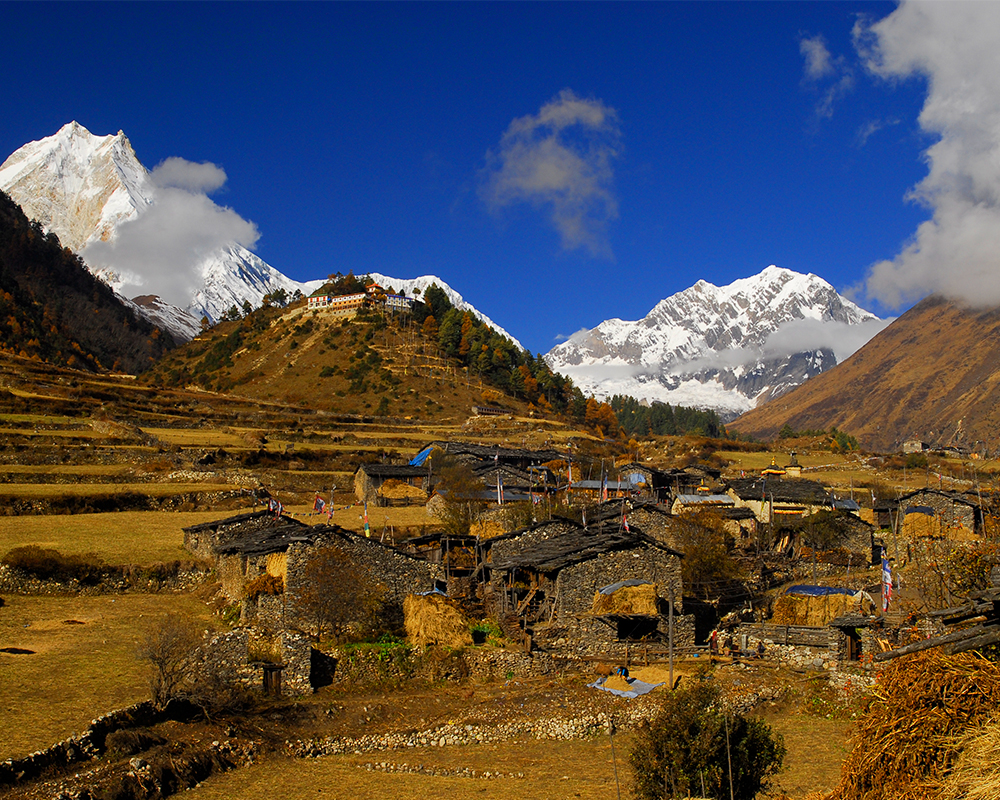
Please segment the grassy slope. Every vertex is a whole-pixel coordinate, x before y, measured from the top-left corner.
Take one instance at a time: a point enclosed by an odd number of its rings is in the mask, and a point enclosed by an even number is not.
[[[193,383],[212,388],[222,387],[238,395],[345,414],[375,415],[384,397],[387,403],[384,414],[427,421],[463,420],[469,416],[472,405],[491,404],[526,412],[526,404],[508,397],[501,400],[485,395],[477,375],[468,375],[440,353],[436,340],[428,339],[407,314],[387,318],[384,328],[367,321],[344,319],[326,312],[305,310],[304,302],[284,310],[264,309],[243,320],[220,324],[166,356],[143,380],[170,385]],[[345,374],[370,355],[370,350],[378,354],[379,365],[368,368],[361,391]],[[229,355],[217,366],[212,352]],[[226,346],[237,337],[241,340],[238,346]]]
[[[0,726],[0,759],[21,755],[46,746],[83,730],[95,716],[149,697],[147,666],[136,658],[137,646],[145,630],[164,614],[175,613],[203,622],[206,628],[214,626],[206,605],[192,595],[148,595],[48,597],[7,596],[0,612],[0,647],[18,647],[36,652],[18,655],[0,653]],[[66,624],[71,620],[85,624]]]

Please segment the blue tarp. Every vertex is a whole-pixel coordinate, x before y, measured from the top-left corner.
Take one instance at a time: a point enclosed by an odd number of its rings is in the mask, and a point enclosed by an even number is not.
[[[630,690],[619,690],[605,687],[606,678],[602,678],[597,681],[587,686],[593,688],[627,698],[634,698],[648,693],[658,686],[663,685],[662,683],[654,684],[648,684],[633,678],[625,678],[630,687]]]
[[[434,449],[433,446],[429,446],[417,454],[409,463],[410,466],[423,466],[426,460]]]
[[[845,588],[805,585],[797,585],[789,588],[785,593],[788,594],[814,596],[820,596],[842,594],[853,596],[858,593],[854,590],[850,590]]]
[[[641,579],[629,579],[602,588],[598,591],[601,595],[609,595],[623,587],[643,585],[650,583],[651,582]]]
[[[915,505],[916,506],[911,506],[906,509],[905,514],[908,515],[913,513],[926,514],[924,515],[934,516],[935,512],[933,508],[929,506]]]

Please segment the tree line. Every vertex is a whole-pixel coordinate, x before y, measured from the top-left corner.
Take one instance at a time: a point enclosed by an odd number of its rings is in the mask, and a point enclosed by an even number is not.
[[[50,363],[88,370],[122,370],[136,373],[150,367],[163,353],[174,345],[172,338],[123,304],[110,287],[92,275],[79,257],[68,248],[63,247],[55,233],[45,231],[39,222],[28,219],[21,209],[7,194],[0,191],[0,321],[0,348],[16,355],[42,359]]]

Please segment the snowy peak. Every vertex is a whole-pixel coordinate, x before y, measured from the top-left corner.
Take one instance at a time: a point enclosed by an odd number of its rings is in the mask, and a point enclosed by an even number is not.
[[[53,135],[22,146],[0,166],[0,186],[31,217],[59,236],[61,243],[80,254],[88,244],[115,241],[122,225],[148,214],[159,197],[149,172],[139,161],[125,133],[97,137],[74,120]],[[241,309],[246,301],[258,308],[264,296],[282,288],[291,296],[298,290],[307,295],[326,282],[322,279],[300,282],[289,278],[238,243],[231,242],[210,252],[191,272],[192,281],[181,309],[144,290],[141,297],[129,302],[133,308],[159,326],[167,328],[179,340],[187,340],[198,332],[203,316],[214,324],[234,306]],[[418,287],[422,292],[432,283],[437,283],[456,307],[469,311],[507,336],[506,332],[463,299],[461,295],[434,275],[405,280],[372,273],[374,280],[411,294]],[[121,295],[129,277],[96,262],[87,268]]]
[[[602,396],[628,394],[643,399],[713,408],[729,416],[752,408],[758,402],[792,388],[809,377],[833,366],[882,327],[878,318],[839,295],[829,283],[813,274],[806,275],[771,265],[758,274],[719,288],[704,280],[657,303],[645,318],[632,322],[613,318],[560,344],[548,353],[545,360],[555,369],[569,373],[583,390]]]
[[[71,122],[49,137],[27,144],[9,157],[0,167],[0,185],[22,208],[29,217],[37,220],[48,230],[55,231],[63,244],[78,252],[89,242],[113,239],[116,227],[124,220],[134,217],[150,201],[151,191],[148,174],[136,158],[133,148],[123,132],[113,135],[95,136],[76,122]]]

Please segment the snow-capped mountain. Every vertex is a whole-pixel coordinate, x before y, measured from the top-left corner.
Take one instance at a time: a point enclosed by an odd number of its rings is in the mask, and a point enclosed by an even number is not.
[[[885,325],[881,320],[838,294],[830,284],[813,274],[805,275],[771,265],[757,275],[720,288],[704,281],[659,302],[641,321],[607,320],[591,330],[579,332],[544,356],[552,368],[571,376],[583,391],[601,397],[626,394],[644,400],[715,409],[726,417],[733,417],[796,386],[843,360]]]
[[[86,247],[95,243],[115,241],[121,225],[146,213],[156,201],[156,189],[148,171],[139,161],[124,132],[100,137],[73,121],[53,135],[21,147],[0,166],[0,186],[28,215],[59,236],[61,243],[87,258]],[[291,296],[298,290],[307,295],[322,285],[325,279],[300,282],[289,278],[235,241],[213,251],[202,259],[197,270],[201,278],[199,285],[192,285],[185,309],[147,293],[133,299],[121,298],[144,316],[169,331],[179,340],[191,339],[199,330],[202,317],[216,323],[233,305],[240,309],[246,301],[257,308],[265,295],[283,288]],[[414,288],[424,289],[436,281],[456,307],[469,311],[505,335],[510,335],[468,303],[442,280],[433,276],[402,279],[371,273],[375,280],[411,294]],[[111,269],[88,264],[89,269],[119,293],[131,283]]]

